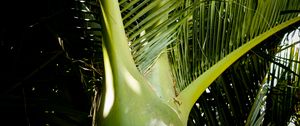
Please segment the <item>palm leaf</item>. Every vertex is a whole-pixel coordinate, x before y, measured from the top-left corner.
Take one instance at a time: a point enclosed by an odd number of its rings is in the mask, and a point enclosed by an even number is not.
[[[285,66],[284,68],[280,65],[274,63],[272,64],[272,68],[270,71],[270,75],[268,79],[270,89],[270,93],[268,96],[266,109],[265,124],[268,124],[287,125],[292,115],[295,111],[294,107],[297,105],[296,91],[299,87],[299,47],[293,43],[298,41],[294,41],[288,40],[286,39],[283,43],[283,44],[287,43],[287,49],[277,54],[277,57],[280,57],[281,60],[278,60],[281,64]],[[282,48],[286,48],[284,44]],[[284,37],[288,38],[288,35]]]
[[[192,34],[186,34],[184,30],[180,30],[182,35],[178,36],[184,36],[184,38],[177,38],[179,44],[173,47],[172,56],[172,63],[174,67],[174,73],[177,77],[177,82],[185,82],[183,83],[177,83],[181,90],[188,84],[214,64],[231,52],[250,40],[273,27],[287,20],[290,18],[297,16],[297,14],[289,15],[279,15],[280,12],[287,9],[296,7],[293,2],[281,1],[258,1],[260,2],[252,1],[212,1],[210,2],[202,2],[198,7],[197,5],[193,15],[193,29],[189,23],[186,27],[193,30]],[[191,61],[190,57],[194,57],[191,59],[196,61]],[[188,73],[194,74],[192,76]],[[267,8],[273,8],[271,9],[265,9]]]
[[[197,101],[196,103],[204,107],[200,107],[200,111],[197,111],[198,115],[203,115],[202,117],[198,117],[191,113],[190,116],[190,120],[194,119],[197,120],[197,118],[204,119],[206,120],[206,124],[211,125],[244,125],[251,107],[256,97],[256,95],[268,68],[268,61],[260,58],[254,53],[254,50],[260,50],[261,47],[266,47],[272,49],[273,47],[269,45],[267,46],[265,45],[258,48],[253,49],[253,52],[248,53],[241,58],[224,72],[221,76],[216,79],[210,87],[206,89],[206,90]],[[194,105],[193,110],[198,106]],[[209,108],[205,108],[204,106],[210,106]],[[266,48],[262,50],[267,50]]]
[[[228,69],[218,78],[214,82],[210,87],[205,90],[207,91],[203,93],[194,106],[189,119],[189,125],[245,125],[247,117],[248,119],[246,125],[257,125],[262,124],[265,117],[264,115],[269,114],[264,111],[266,102],[266,98],[268,94],[269,89],[269,85],[273,81],[268,81],[265,77],[270,70],[271,74],[274,69],[270,69],[270,62],[269,58],[261,57],[259,54],[263,53],[269,57],[274,57],[276,53],[281,51],[278,47],[286,48],[284,47],[290,47],[293,43],[283,46],[278,44],[283,40],[279,38],[285,36],[282,34],[278,34],[274,37],[267,40],[273,43],[265,43],[253,49],[248,53],[241,58]],[[273,65],[279,66],[282,69],[284,69],[290,73],[290,68],[281,67],[277,63]],[[293,63],[299,62],[295,60],[288,60]],[[200,122],[200,120],[205,120],[204,122]],[[286,104],[278,104],[283,106]],[[296,54],[295,52],[290,54]]]
[[[296,8],[295,3],[286,1],[225,1],[212,1],[200,3],[193,12],[192,23],[187,23],[179,27],[180,31],[181,31],[177,37],[177,42],[172,48],[170,55],[174,74],[176,81],[177,87],[181,90],[185,89],[189,84],[197,78],[198,83],[204,83],[204,78],[199,79],[198,76],[202,75],[207,70],[226,56],[238,48],[247,43],[255,41],[255,37],[260,36],[267,31],[272,31],[276,29],[270,29],[292,18],[297,16],[297,14],[291,15],[279,15],[282,10],[287,9],[286,7]],[[266,68],[267,63],[262,64],[260,68],[261,61],[257,56],[256,60],[247,62],[257,66],[251,67],[253,68],[246,67],[245,70],[252,69],[254,70],[246,74],[237,70],[238,67],[233,71],[234,75],[247,75],[248,80],[256,80],[253,82],[256,86],[252,87],[244,81],[241,86],[238,78],[247,78],[245,77],[235,77],[236,79],[231,79],[227,81],[227,85],[231,83],[234,85],[234,97],[240,96],[244,96],[244,100],[239,98],[236,102],[231,102],[231,105],[238,104],[237,108],[241,108],[236,111],[235,116],[242,119],[234,123],[236,124],[242,125],[247,118],[247,114],[245,115],[250,109],[250,104],[253,103],[255,95],[249,96],[239,90],[244,88],[250,92],[255,94],[258,90],[260,84],[266,73],[266,69],[261,69],[261,67]],[[206,113],[209,117],[218,117],[218,115]],[[192,29],[192,34],[188,34],[186,29]],[[221,121],[210,121],[215,124]],[[228,76],[225,78],[235,78],[232,76]],[[249,105],[244,107],[245,102]],[[214,112],[209,113],[214,113],[217,111],[215,107]],[[199,84],[198,87],[192,87],[199,89]],[[208,75],[205,79],[209,79]],[[217,19],[216,16],[220,16]],[[185,97],[181,99],[187,99]],[[249,89],[250,87],[254,89]],[[229,106],[225,104],[224,106]]]
[[[115,38],[119,35],[120,43],[112,43],[106,42],[108,51],[107,57],[117,57],[117,54],[126,53],[119,59],[112,59],[118,63],[129,61],[125,65],[136,74],[133,67],[130,63],[130,57],[125,50],[119,50],[118,46],[126,46],[123,42],[128,41],[132,55],[136,64],[142,73],[150,72],[158,58],[169,45],[169,54],[170,59],[176,86],[179,90],[183,90],[182,94],[186,94],[184,89],[191,83],[201,82],[199,78],[200,75],[207,75],[205,72],[210,69],[211,74],[216,63],[222,69],[212,78],[208,79],[207,84],[200,89],[203,90],[236,60],[245,54],[250,54],[249,50],[277,32],[299,21],[299,18],[295,18],[297,14],[280,15],[281,11],[289,9],[299,9],[297,1],[273,1],[269,0],[263,1],[244,1],[240,0],[218,1],[151,1],[147,0],[141,1],[137,0],[127,1],[119,1],[120,13],[123,23],[119,23],[119,16],[117,23],[118,26],[114,26],[114,20],[109,18],[112,11],[111,8],[101,8],[106,10],[102,10],[104,15],[105,27],[115,29],[121,28],[122,30],[116,34],[109,31],[112,29],[104,29],[109,32],[103,33],[106,36],[105,41],[116,42]],[[249,89],[251,93],[256,93],[260,83],[263,78],[267,68],[267,62],[261,60],[256,56],[246,56],[246,65],[242,66],[245,70],[250,69],[252,70],[247,72],[238,70],[239,65],[233,65],[229,75],[220,79],[221,85],[229,89],[222,92],[229,92],[234,91],[233,95],[239,96],[244,96],[244,98],[235,100],[240,105],[247,102],[248,106],[239,108],[239,110],[234,110],[237,114],[234,116],[242,115],[242,119],[246,119],[247,115],[242,114],[250,110],[250,105],[256,95],[247,96],[246,93],[240,92],[236,89],[242,88]],[[221,115],[228,115],[233,107],[229,107],[227,111],[218,108]],[[207,116],[212,117],[216,115],[209,110],[205,110]],[[199,92],[194,98],[191,103],[202,93],[198,89],[192,92]],[[246,80],[253,80],[254,86],[248,85]],[[113,72],[120,73],[121,70],[117,71],[117,65],[115,64]],[[244,78],[245,80],[240,85],[237,78]],[[235,124],[243,124],[244,120],[239,120]],[[123,25],[128,39],[123,35]],[[230,118],[221,118],[222,122],[226,120],[230,120]],[[226,82],[230,82],[233,86],[226,85]],[[229,105],[234,106],[233,99]],[[214,92],[220,89],[211,88]],[[212,122],[216,123],[213,118],[209,118]],[[222,63],[226,64],[226,67],[222,67]],[[213,112],[218,111],[214,107]],[[255,76],[251,75],[254,73],[258,74]],[[218,100],[223,101],[219,96]],[[103,1],[105,5],[109,3]],[[265,69],[260,69],[261,65]],[[229,57],[232,61],[228,62]],[[191,99],[187,98],[184,102]],[[112,39],[108,37],[114,36]],[[117,48],[112,50],[109,48]],[[202,106],[210,106],[206,104]],[[182,105],[188,109],[190,108]]]
[[[188,17],[188,13],[182,13],[189,9],[189,8],[182,10],[177,10],[178,7],[180,7],[181,1],[175,1],[171,0],[163,2],[158,0],[152,1],[146,0],[144,1],[131,1],[120,4],[120,6],[123,17],[124,26],[130,43],[131,51],[135,60],[135,62],[138,66],[142,73],[146,73],[153,64],[157,58],[168,45],[174,41],[174,37],[176,34],[177,27],[182,24],[184,20],[179,20],[179,17],[183,17],[184,19]]]

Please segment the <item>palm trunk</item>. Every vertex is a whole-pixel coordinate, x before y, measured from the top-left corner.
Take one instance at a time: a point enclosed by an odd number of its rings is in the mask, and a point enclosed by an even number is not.
[[[146,80],[139,72],[136,68],[127,43],[127,39],[122,22],[120,11],[117,0],[101,0],[100,3],[102,11],[102,23],[104,27],[104,36],[103,49],[105,69],[105,89],[100,112],[101,116],[100,125],[115,126],[120,125],[124,126],[167,125],[183,125],[178,115],[175,111],[156,95]]]

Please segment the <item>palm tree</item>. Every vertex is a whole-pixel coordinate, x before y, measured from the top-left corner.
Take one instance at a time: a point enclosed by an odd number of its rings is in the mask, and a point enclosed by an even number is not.
[[[206,124],[200,121],[205,120],[208,125],[244,125],[262,124],[263,120],[265,124],[286,124],[292,114],[291,109],[295,102],[294,94],[298,86],[298,67],[299,61],[297,44],[279,45],[285,33],[296,28],[300,21],[298,14],[300,6],[300,0],[228,0],[224,1],[158,0],[120,0],[99,0],[101,12],[101,32],[103,57],[105,70],[105,83],[102,94],[95,97],[94,108],[94,125],[188,125]],[[274,54],[288,49],[288,53],[282,57]],[[285,119],[277,119],[281,115],[287,115]],[[282,108],[286,102],[287,107]],[[263,96],[268,96],[267,100]]]
[[[33,110],[30,114],[37,110],[34,106],[38,106],[37,102],[31,102],[46,100],[55,103],[54,105],[45,105],[47,110],[41,112],[47,113],[42,118],[58,125],[82,125],[86,124],[88,112],[83,113],[76,107],[85,106],[76,104],[85,94],[80,93],[82,86],[78,86],[76,76],[71,75],[78,66],[81,80],[87,90],[87,94],[93,95],[92,116],[94,125],[287,125],[290,121],[299,125],[299,66],[299,50],[297,41],[291,42],[289,36],[297,34],[293,29],[299,29],[299,0],[214,0],[210,1],[200,0],[196,1],[190,0],[108,0],[90,1],[74,0],[72,4],[65,4],[72,9],[66,13],[43,18],[37,24],[29,25],[29,30],[47,28],[47,34],[52,33],[48,39],[59,43],[61,48],[67,52],[63,58],[62,51],[57,51],[57,47],[52,53],[41,53],[49,58],[47,54],[55,54],[47,61],[41,60],[41,65],[35,70],[18,83],[13,84],[7,92],[11,92],[16,87],[21,87],[21,100],[24,105],[17,110]],[[51,90],[52,98],[46,93],[38,93],[36,85],[30,87],[33,74],[42,76],[42,69],[58,69],[55,73],[44,72],[44,76],[58,76],[59,79],[49,78],[50,80],[43,78],[41,83],[48,85],[42,88],[40,92]],[[55,84],[62,87],[58,94],[53,80],[62,80],[63,85]],[[65,28],[72,25],[77,30]],[[36,37],[27,36],[30,38],[41,38],[44,36]],[[56,57],[60,57],[62,61],[57,61]],[[24,83],[30,88],[23,87]],[[55,4],[56,7],[63,4]],[[105,75],[105,81],[101,80]],[[30,119],[26,119],[29,125]],[[37,57],[41,56],[40,51]],[[70,16],[71,21],[67,20]],[[59,17],[54,19],[50,17]]]

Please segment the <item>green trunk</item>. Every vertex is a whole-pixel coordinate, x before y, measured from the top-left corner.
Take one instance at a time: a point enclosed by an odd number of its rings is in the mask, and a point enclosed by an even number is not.
[[[127,39],[122,22],[120,11],[117,0],[100,0],[103,18],[102,23],[104,27],[103,38],[104,38],[103,45],[103,50],[105,69],[105,88],[103,97],[101,99],[100,124],[106,126],[116,126],[120,125],[125,126],[163,126],[176,125],[181,126],[183,124],[177,113],[164,101],[159,98],[146,79],[140,74],[135,65],[127,44]]]

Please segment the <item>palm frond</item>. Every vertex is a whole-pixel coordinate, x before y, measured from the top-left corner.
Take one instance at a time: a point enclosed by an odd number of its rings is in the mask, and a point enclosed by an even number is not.
[[[296,107],[298,100],[296,96],[299,85],[299,46],[295,43],[298,41],[293,41],[286,39],[283,44],[287,43],[287,49],[277,54],[277,58],[278,57],[282,58],[279,61],[281,65],[274,63],[272,64],[268,78],[270,93],[268,96],[266,108],[265,124],[287,125],[293,113],[297,112]],[[287,38],[290,36],[284,36]],[[286,67],[282,67],[283,64]],[[281,47],[284,48],[286,47]]]
[[[174,75],[176,79],[177,88],[182,91],[189,84],[213,65],[237,48],[243,45],[257,36],[282,23],[297,16],[297,14],[284,15],[280,15],[280,12],[290,8],[297,8],[295,4],[299,1],[208,1],[199,4],[193,12],[191,23],[182,24],[179,28],[180,32],[170,52],[172,66]],[[194,123],[197,118],[206,119],[210,125],[217,125],[221,122],[225,123],[238,118],[233,124],[240,125],[245,124],[249,112],[254,101],[255,97],[267,72],[268,66],[270,61],[265,60],[253,53],[248,53],[243,57],[252,57],[244,62],[246,65],[236,65],[239,63],[243,64],[240,60],[226,72],[213,83],[216,85],[223,85],[223,89],[216,89],[212,87],[206,89],[212,92],[222,92],[218,95],[213,95],[213,98],[209,97],[210,94],[204,93],[193,108],[202,111],[195,115],[190,115],[190,124]],[[275,46],[276,47],[282,35],[278,35],[272,38],[280,38],[277,40],[267,39],[268,44],[262,44],[258,47],[267,46],[271,46],[269,49],[265,48],[256,48],[266,53],[270,54]],[[221,105],[215,103],[222,103],[219,96],[227,97],[226,102]],[[214,106],[207,110],[203,108],[209,106]],[[214,101],[218,99],[219,102]],[[200,114],[203,118],[199,117]]]
[[[263,33],[273,27],[292,18],[297,16],[297,14],[292,14],[280,15],[280,12],[286,10],[300,8],[296,5],[298,1],[284,1],[280,0],[272,1],[239,1],[231,0],[229,1],[213,1],[199,2],[199,6],[195,6],[193,13],[192,21],[188,24],[182,25],[179,29],[180,32],[176,40],[178,40],[172,49],[171,54],[171,59],[173,67],[173,71],[175,76],[177,85],[180,90],[184,89],[187,85],[204,72],[221,59],[231,52],[255,37]]]
[[[195,120],[201,119],[205,119],[207,125],[244,125],[247,118],[252,105],[253,104],[260,86],[262,85],[262,80],[267,72],[269,61],[259,58],[254,52],[249,52],[238,61],[235,63],[220,76],[214,82],[210,87],[205,90],[207,91],[203,93],[194,106],[193,109],[200,106],[200,111],[197,111],[198,115],[203,115],[202,117],[198,117],[191,113],[190,114],[190,120],[194,119]],[[274,48],[271,46],[266,46],[266,45],[262,47]],[[265,52],[270,49],[264,48]],[[252,50],[261,50],[259,48]],[[211,106],[207,108],[205,106]]]
[[[134,1],[122,1],[120,5],[121,10],[123,18],[124,27],[127,34],[128,39],[132,54],[134,58],[135,62],[142,73],[146,73],[150,69],[154,62],[166,47],[171,43],[175,41],[174,36],[177,35],[177,28],[186,21],[179,18],[187,19],[191,15],[187,12],[192,8],[188,8],[178,9],[181,7],[182,1],[176,1],[172,0],[162,1],[156,0],[152,1],[148,0],[136,0]]]
[[[267,84],[263,84],[261,87],[261,88],[257,94],[257,95],[253,104],[246,123],[246,126],[258,125],[262,125],[263,123],[265,113],[263,112],[265,112],[264,107],[265,107],[267,94],[269,90],[269,87],[268,89]]]
[[[280,52],[280,49],[277,47],[281,47],[280,42],[285,39],[283,34],[278,34],[270,38],[260,45],[253,49],[248,53],[241,58],[222,74],[219,78],[215,80],[213,84],[203,93],[194,106],[189,119],[189,125],[196,125],[200,124],[213,125],[245,125],[247,119],[247,125],[256,124],[261,124],[265,122],[265,117],[268,113],[264,109],[266,102],[266,98],[269,94],[270,87],[268,86],[275,82],[271,81],[277,77],[272,77],[274,76],[275,69],[270,67],[271,60],[268,60],[270,57],[274,57],[276,53]],[[277,63],[276,66],[280,68],[290,72],[290,68],[282,67],[278,66]],[[297,65],[295,58],[292,60],[287,61]],[[259,56],[262,52],[269,57],[269,58]],[[200,121],[198,120],[205,120],[206,123],[194,123]],[[267,81],[266,75],[271,76]],[[285,106],[286,105],[282,103],[277,105]],[[299,69],[294,69],[292,70],[296,71]],[[285,46],[291,46],[289,44]],[[298,77],[295,74],[294,77]],[[283,38],[282,40],[280,36]],[[284,62],[280,62],[281,64]]]

